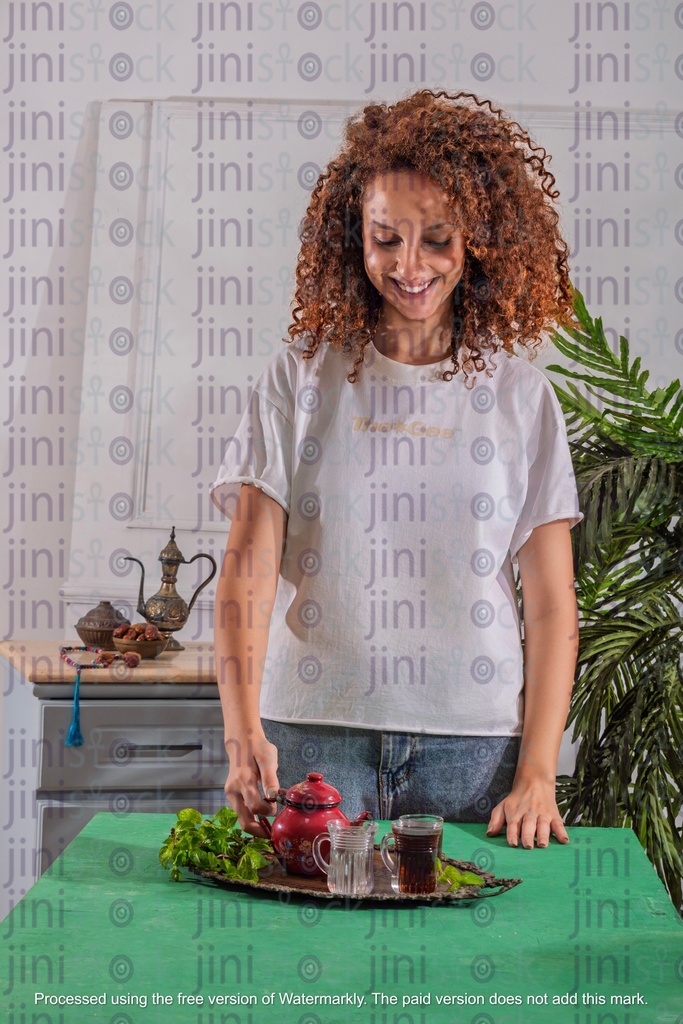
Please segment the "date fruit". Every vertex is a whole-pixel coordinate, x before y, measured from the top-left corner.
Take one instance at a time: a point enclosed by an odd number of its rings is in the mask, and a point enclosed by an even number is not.
[[[114,637],[128,641],[160,641],[164,639],[157,626],[144,622],[132,625],[128,624],[123,626],[119,626],[114,632]]]
[[[109,665],[117,658],[116,652],[104,651],[99,651],[94,661],[98,664]]]

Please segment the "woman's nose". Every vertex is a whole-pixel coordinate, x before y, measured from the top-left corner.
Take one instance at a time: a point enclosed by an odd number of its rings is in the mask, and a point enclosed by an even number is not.
[[[406,242],[400,249],[397,260],[397,270],[400,275],[407,280],[411,280],[419,276],[422,266],[422,253],[419,245]]]

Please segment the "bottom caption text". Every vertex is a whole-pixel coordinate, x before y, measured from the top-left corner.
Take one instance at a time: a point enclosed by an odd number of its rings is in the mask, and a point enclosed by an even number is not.
[[[426,1006],[522,1005],[589,1006],[595,1005],[626,1006],[648,1005],[641,992],[613,995],[585,992],[511,994],[503,992],[484,995],[466,992],[438,993],[423,991],[412,994],[399,994],[377,991],[368,993],[348,992],[311,994],[292,990],[263,993],[259,995],[240,993],[216,994],[152,993],[54,993],[34,992],[34,1004],[45,1006],[78,1006],[87,1005],[136,1006],[142,1008],[149,1006],[288,1006],[346,1006],[365,1007],[392,1006],[404,1008]]]

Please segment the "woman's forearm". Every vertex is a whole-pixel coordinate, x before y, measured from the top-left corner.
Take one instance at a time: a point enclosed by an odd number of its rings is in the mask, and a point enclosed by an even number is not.
[[[539,614],[532,620],[525,615],[524,696],[524,717],[522,738],[516,778],[537,778],[555,786],[558,755],[568,713],[574,676],[578,641],[576,602],[573,587],[560,606]]]
[[[525,642],[524,647],[524,725],[517,773],[518,777],[536,778],[554,785],[560,745],[566,722],[572,690],[578,647],[578,618],[568,524],[562,521],[537,528],[519,554],[524,606]]]
[[[234,514],[216,593],[214,625],[216,674],[224,721],[226,745],[242,741],[249,735],[258,734],[261,730],[259,706],[262,676],[266,655],[271,614],[277,587],[284,531],[284,512],[280,505],[256,487],[243,485]]]

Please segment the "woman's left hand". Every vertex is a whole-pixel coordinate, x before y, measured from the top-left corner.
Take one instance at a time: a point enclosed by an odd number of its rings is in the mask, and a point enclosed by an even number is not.
[[[547,848],[552,832],[560,843],[567,843],[569,839],[556,803],[555,788],[559,749],[567,718],[578,647],[578,617],[573,578],[572,553],[568,521],[560,520],[537,526],[518,554],[523,596],[525,632],[524,653],[524,710],[522,736],[517,768],[511,791],[492,811],[487,832],[489,836],[499,835],[505,824],[508,844],[531,849],[535,845]]]
[[[505,824],[508,844],[516,847],[520,844],[526,849],[533,849],[535,839],[538,848],[547,848],[551,832],[561,844],[569,842],[569,838],[556,802],[554,784],[536,780],[520,780],[514,782],[512,790],[492,811],[486,835],[494,836],[499,834]]]

